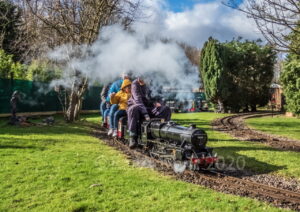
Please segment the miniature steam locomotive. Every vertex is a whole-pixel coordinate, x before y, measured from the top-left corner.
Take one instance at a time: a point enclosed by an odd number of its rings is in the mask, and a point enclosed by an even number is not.
[[[139,125],[139,129],[138,146],[151,156],[157,159],[167,161],[173,163],[180,163],[185,165],[188,169],[193,170],[207,169],[214,166],[218,159],[213,153],[213,149],[206,147],[207,141],[207,134],[202,130],[198,128],[194,125],[190,125],[190,127],[181,126],[172,121],[166,122],[162,119],[152,119],[149,121],[142,121]],[[129,134],[127,130],[127,118],[125,116],[119,120],[118,126],[117,139],[127,144],[129,139]]]

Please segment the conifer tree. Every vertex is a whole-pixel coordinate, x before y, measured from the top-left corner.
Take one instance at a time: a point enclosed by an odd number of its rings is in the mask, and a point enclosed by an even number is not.
[[[259,43],[255,41],[246,41],[242,42],[240,39],[225,43],[221,43],[214,39],[210,38],[205,44],[201,52],[200,69],[206,95],[209,101],[219,105],[220,111],[225,112],[229,110],[232,112],[238,112],[243,108],[247,110],[249,105],[254,112],[257,105],[263,106],[269,101],[269,90],[273,75],[273,71],[276,55],[275,51],[271,47],[259,45]]]
[[[288,57],[286,62],[284,64],[284,70],[282,75],[281,76],[281,82],[283,86],[284,94],[286,98],[287,109],[288,111],[293,113],[298,116],[300,116],[300,57],[299,55],[292,52],[291,52]],[[292,33],[289,37],[289,38],[291,42],[290,46],[300,46],[300,38],[299,34]],[[300,30],[300,23],[297,28]]]

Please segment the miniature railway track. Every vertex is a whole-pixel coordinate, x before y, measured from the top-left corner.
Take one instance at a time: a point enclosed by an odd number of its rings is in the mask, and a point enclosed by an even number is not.
[[[221,174],[217,172],[215,173],[220,177],[225,179],[226,181],[231,183],[231,185],[237,185],[236,188],[240,189],[243,185],[243,189],[247,189],[247,190],[255,195],[261,195],[269,197],[276,201],[287,202],[300,205],[300,193],[298,193],[291,191],[266,185],[259,183],[249,181],[235,177],[230,176],[225,174]],[[300,209],[299,206],[298,209]]]
[[[220,120],[222,124],[230,129],[236,129],[235,125],[232,123],[232,119],[236,117],[234,116],[235,117],[230,116],[232,117],[227,117],[223,118]]]
[[[300,141],[295,140],[280,136],[271,135],[264,132],[258,131],[250,128],[244,123],[244,119],[252,118],[257,117],[270,116],[274,114],[270,113],[256,112],[258,113],[245,113],[224,117],[213,121],[212,125],[215,130],[225,132],[240,140],[248,141],[252,141],[266,143],[273,147],[278,149],[291,151],[300,152]]]
[[[253,198],[270,203],[278,207],[287,208],[298,211],[300,211],[300,193],[294,192],[290,190],[274,187],[260,183],[258,183],[247,180],[241,178],[228,175],[219,171],[205,170],[197,172],[196,171],[186,170],[181,173],[175,173],[173,166],[171,163],[153,158],[147,155],[140,149],[133,150],[121,142],[108,138],[105,133],[98,130],[94,130],[93,134],[111,146],[125,153],[131,161],[147,160],[154,164],[154,169],[158,171],[183,181],[204,186],[222,192]]]

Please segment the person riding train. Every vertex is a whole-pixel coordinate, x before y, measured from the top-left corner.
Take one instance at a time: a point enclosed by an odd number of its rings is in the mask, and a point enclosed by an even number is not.
[[[112,118],[113,120],[114,114],[118,109],[118,105],[116,104],[110,104],[110,94],[113,93],[118,93],[116,92],[120,91],[121,87],[122,84],[124,79],[128,79],[128,76],[125,72],[123,75],[122,73],[122,78],[117,80],[111,84],[107,93],[106,100],[110,105],[104,112],[102,115],[104,116],[103,121],[104,119],[104,123],[107,119],[108,116],[110,121]],[[112,135],[113,134],[113,130],[111,128],[108,133],[108,135]],[[108,124],[110,123],[105,123]]]
[[[110,120],[110,130],[114,131],[113,132],[112,136],[115,137],[117,136],[117,132],[118,122],[121,117],[126,116],[126,110],[128,106],[127,102],[131,96],[131,81],[128,79],[124,79],[123,83],[122,84],[121,89],[119,92],[110,94],[110,103],[112,104],[116,104],[118,105],[118,109]]]
[[[161,118],[165,120],[165,121],[169,121],[171,117],[171,111],[169,107],[165,106],[158,101],[154,101],[156,102],[151,101],[148,94],[149,94],[147,87],[142,77],[139,77],[131,83],[131,96],[128,102],[128,107],[127,111],[128,119],[128,126],[130,138],[129,143],[129,147],[132,148],[136,147],[137,143],[138,135],[138,125],[140,120],[144,118],[148,121],[151,118]]]

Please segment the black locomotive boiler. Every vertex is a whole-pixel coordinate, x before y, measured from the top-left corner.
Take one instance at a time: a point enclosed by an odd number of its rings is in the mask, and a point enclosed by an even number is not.
[[[207,141],[208,139],[205,131],[196,127],[195,125],[191,125],[188,127],[181,126],[172,121],[166,122],[162,119],[152,119],[149,121],[143,121],[139,124],[140,128],[139,129],[138,146],[147,152],[152,157],[174,163],[178,163],[185,164],[189,169],[194,170],[205,169],[214,166],[218,159],[213,153],[213,149],[206,147]],[[118,126],[117,139],[123,141],[124,143],[128,143],[129,135],[127,129],[127,120],[125,116],[119,120]]]

